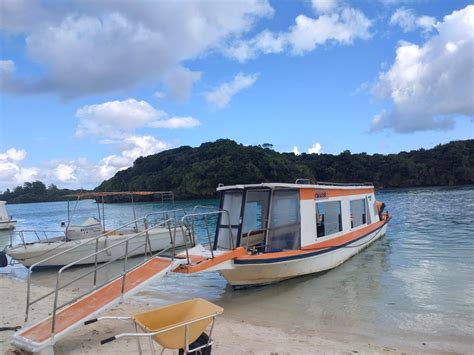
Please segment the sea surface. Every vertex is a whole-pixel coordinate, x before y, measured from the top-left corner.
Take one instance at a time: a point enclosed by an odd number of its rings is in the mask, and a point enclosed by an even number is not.
[[[312,332],[330,338],[342,332],[350,338],[378,341],[396,347],[407,343],[433,345],[446,351],[473,352],[474,334],[474,186],[459,187],[382,190],[376,193],[377,199],[385,202],[393,218],[388,227],[387,235],[337,268],[321,274],[304,276],[269,286],[239,290],[233,290],[217,272],[190,275],[170,274],[135,297],[154,306],[195,297],[203,297],[224,306],[226,315],[238,320],[249,320],[258,324],[275,326],[302,332]],[[62,202],[7,205],[9,213],[18,220],[17,229],[59,229],[60,221],[67,221],[67,204]],[[109,227],[125,223],[134,218],[128,204],[106,204],[105,215]],[[97,205],[92,201],[84,201],[75,209],[78,219],[97,215]],[[136,203],[136,216],[162,209],[161,203]],[[218,205],[216,200],[175,202],[175,206],[190,211],[195,204]],[[28,272],[22,266],[16,265],[0,271],[18,278],[25,278]],[[40,282],[54,284],[55,270],[38,271]],[[9,244],[9,233],[0,232],[0,244]]]

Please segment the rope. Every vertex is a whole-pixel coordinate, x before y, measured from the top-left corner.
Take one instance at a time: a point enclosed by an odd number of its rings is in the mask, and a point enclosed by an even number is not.
[[[0,331],[16,331],[22,327],[20,326],[10,326],[6,327],[0,327]]]

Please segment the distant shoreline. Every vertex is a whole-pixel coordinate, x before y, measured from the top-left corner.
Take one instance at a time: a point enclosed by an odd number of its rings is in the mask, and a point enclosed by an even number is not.
[[[245,146],[228,139],[220,139],[213,142],[204,143],[198,147],[183,146],[136,159],[131,167],[117,172],[113,177],[104,181],[91,191],[173,191],[176,200],[187,200],[216,198],[216,188],[221,182],[225,185],[250,184],[264,182],[293,182],[300,178],[305,178],[312,181],[345,182],[372,182],[377,190],[405,188],[422,188],[474,185],[474,140],[453,141],[427,150],[423,149],[386,155],[360,153],[354,154],[347,150],[337,155],[324,153],[316,154],[299,154],[280,152],[260,146]],[[33,181],[0,193],[0,200],[5,200],[11,204],[60,201],[67,200],[66,196],[86,191],[82,189],[73,190],[61,189],[54,185],[46,186],[42,181]]]
[[[462,185],[446,185],[424,186],[402,187],[383,187],[379,188],[375,187],[375,191],[390,191],[403,190],[422,189],[445,188],[454,188],[452,189],[460,188],[473,187],[474,189],[474,184],[466,184]],[[60,202],[68,202],[66,201],[74,202],[76,199],[58,199],[56,200],[36,200],[13,203],[9,203],[7,200],[7,205],[17,205],[35,203]],[[203,197],[183,199],[176,199],[176,201],[194,201],[206,199],[218,199],[217,195],[214,197]],[[142,203],[152,202],[161,203],[161,201],[135,201],[135,203]],[[107,204],[126,203],[130,203],[128,202],[104,202]],[[81,191],[86,191],[85,189]]]

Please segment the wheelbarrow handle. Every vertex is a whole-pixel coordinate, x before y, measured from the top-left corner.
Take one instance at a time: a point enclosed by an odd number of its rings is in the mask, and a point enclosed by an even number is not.
[[[110,337],[100,341],[101,345],[108,343],[112,341],[116,340],[116,336],[111,336],[113,337]]]
[[[133,318],[129,317],[118,317],[104,316],[106,317],[101,317],[88,320],[84,322],[84,325],[88,325],[89,324],[94,323],[101,320],[133,320]]]

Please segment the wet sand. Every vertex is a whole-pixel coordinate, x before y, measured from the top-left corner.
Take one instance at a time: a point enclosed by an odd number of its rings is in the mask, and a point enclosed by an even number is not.
[[[446,349],[441,348],[426,348],[407,345],[397,349],[361,339],[357,340],[352,335],[339,332],[335,329],[331,338],[319,334],[312,329],[307,329],[293,326],[298,319],[297,315],[286,324],[278,326],[263,325],[266,320],[256,321],[243,321],[226,312],[218,318],[213,336],[216,342],[212,352],[218,354],[298,354],[321,353],[343,353],[347,354],[366,353],[376,353],[393,354],[426,352],[435,353],[446,353]],[[58,354],[96,354],[137,353],[136,339],[124,338],[105,345],[100,345],[100,340],[119,333],[133,331],[132,325],[126,322],[108,321],[102,321],[79,329],[57,343],[54,350]],[[24,312],[26,281],[0,274],[1,314],[1,323],[3,327],[21,325]],[[138,294],[107,312],[108,315],[129,315],[146,310],[153,307]],[[9,344],[12,331],[2,331],[0,335],[0,352],[7,354],[18,354],[17,350]],[[39,319],[45,316],[50,310],[50,302],[33,306],[32,320]],[[33,289],[33,297],[45,293],[52,288],[36,285]],[[149,352],[149,345],[143,340],[142,347],[145,352]],[[143,291],[150,296],[152,289],[148,288]]]

